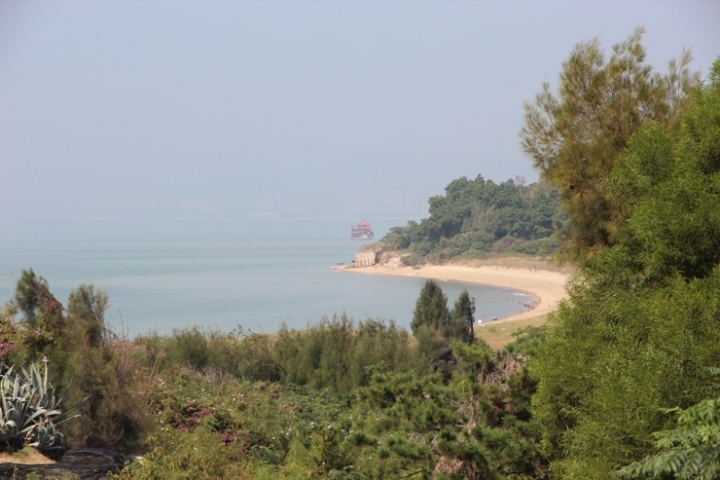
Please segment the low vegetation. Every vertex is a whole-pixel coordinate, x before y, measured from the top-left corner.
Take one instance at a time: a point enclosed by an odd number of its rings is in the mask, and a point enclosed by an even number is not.
[[[516,350],[493,351],[472,335],[473,300],[464,291],[450,310],[446,297],[436,282],[428,281],[418,299],[414,315],[415,336],[392,322],[369,320],[357,322],[344,316],[323,320],[302,331],[282,327],[277,334],[206,331],[196,328],[177,330],[171,335],[144,334],[131,341],[117,337],[103,324],[107,295],[86,284],[69,296],[71,308],[60,308],[46,281],[31,270],[22,273],[13,302],[7,306],[1,324],[8,335],[2,372],[7,401],[46,402],[42,407],[5,408],[9,416],[1,427],[4,433],[22,432],[43,453],[59,448],[97,446],[143,455],[144,461],[122,471],[121,478],[398,478],[406,476],[454,477],[477,474],[499,478],[543,478],[547,466],[538,449],[539,431],[529,411],[533,386],[525,368],[529,350],[518,341]],[[88,418],[63,424],[63,431],[46,444],[42,435],[76,410]],[[55,399],[48,379],[68,389],[67,399],[83,398],[79,404],[65,409],[62,398]],[[33,365],[17,375],[13,366],[41,359],[41,370]],[[82,354],[68,355],[70,343]],[[9,417],[22,410],[25,417]]]
[[[534,332],[540,332],[547,323],[547,315],[539,315],[534,317],[516,320],[504,320],[478,325],[475,330],[477,338],[494,350],[504,348],[516,341],[518,336]]]

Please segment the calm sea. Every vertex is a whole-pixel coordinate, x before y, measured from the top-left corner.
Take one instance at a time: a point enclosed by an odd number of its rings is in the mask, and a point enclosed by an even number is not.
[[[10,298],[22,270],[30,268],[47,279],[52,292],[64,305],[69,293],[82,283],[92,283],[109,294],[111,304],[105,318],[118,332],[123,330],[131,336],[154,331],[164,334],[179,328],[194,326],[229,331],[238,327],[257,332],[274,332],[284,323],[293,328],[302,328],[323,318],[344,313],[355,319],[393,319],[408,328],[417,298],[424,281],[420,279],[364,275],[340,272],[330,267],[340,263],[350,263],[353,255],[366,242],[349,239],[350,222],[334,220],[280,220],[264,219],[248,221],[233,227],[216,225],[193,229],[173,226],[93,227],[37,227],[17,228],[0,236],[0,303]],[[465,287],[476,300],[476,318],[485,320],[506,316],[522,309],[529,297],[510,289],[440,282],[451,306]],[[392,226],[400,223],[387,222],[386,226],[375,224],[376,241]]]

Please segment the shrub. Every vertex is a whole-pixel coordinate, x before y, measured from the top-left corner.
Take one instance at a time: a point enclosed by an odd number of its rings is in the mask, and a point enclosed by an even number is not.
[[[55,390],[48,381],[48,369],[46,364],[43,375],[35,365],[31,365],[29,370],[22,368],[16,370],[12,367],[5,372],[0,381],[0,405],[2,412],[0,419],[0,430],[5,434],[11,434],[23,436],[27,444],[36,448],[44,453],[52,453],[58,450],[62,449],[64,437],[57,429],[58,425],[70,419],[70,415],[82,406],[87,397],[64,412],[59,408],[67,393],[67,389],[60,398],[56,398]]]

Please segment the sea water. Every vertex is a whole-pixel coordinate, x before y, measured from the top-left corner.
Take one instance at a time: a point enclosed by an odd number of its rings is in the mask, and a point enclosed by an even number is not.
[[[416,302],[425,279],[340,272],[332,267],[352,260],[354,254],[367,242],[349,239],[350,222],[343,220],[300,220],[254,219],[233,225],[193,228],[155,225],[142,227],[19,228],[0,236],[0,303],[8,300],[23,269],[31,268],[46,279],[54,295],[65,305],[69,293],[83,283],[90,283],[108,293],[111,302],[105,320],[118,332],[123,332],[131,337],[154,331],[163,334],[191,326],[229,331],[242,327],[243,331],[274,332],[284,324],[291,328],[304,328],[323,319],[344,314],[356,320],[375,319],[396,321],[399,326],[409,327]],[[476,302],[476,319],[484,321],[503,317],[524,309],[531,297],[512,289],[439,281],[451,307],[462,290],[467,289]],[[388,229],[375,227],[380,236]]]

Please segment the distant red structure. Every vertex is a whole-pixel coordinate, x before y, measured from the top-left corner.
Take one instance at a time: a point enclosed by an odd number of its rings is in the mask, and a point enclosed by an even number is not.
[[[374,235],[371,224],[365,221],[362,221],[352,226],[351,227],[351,238],[356,239],[372,239]]]

